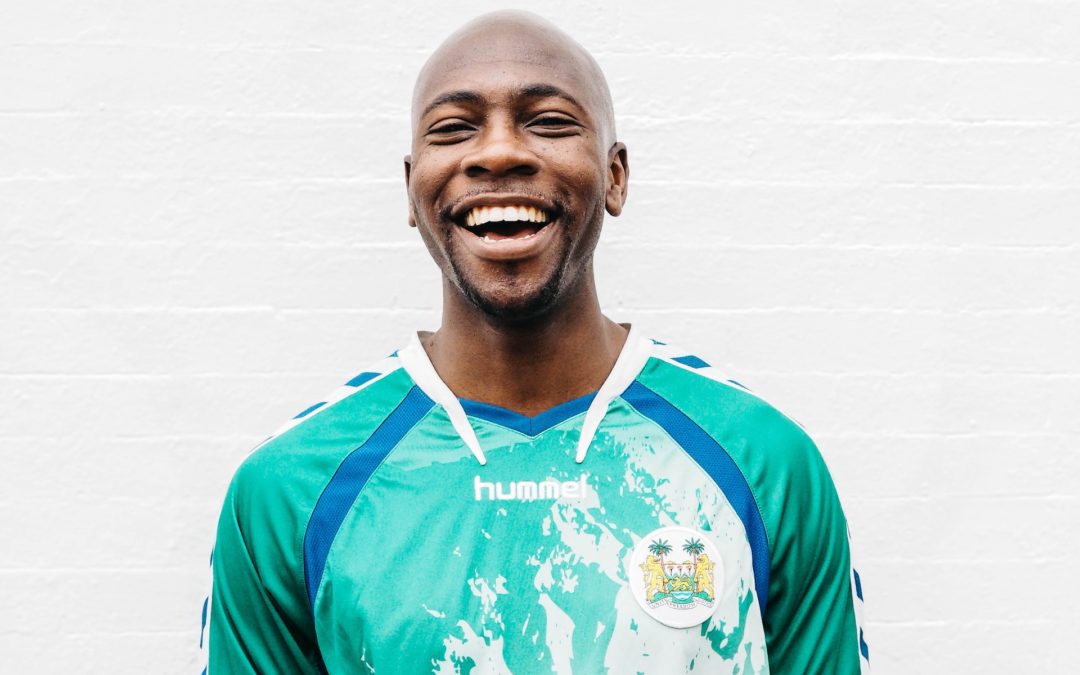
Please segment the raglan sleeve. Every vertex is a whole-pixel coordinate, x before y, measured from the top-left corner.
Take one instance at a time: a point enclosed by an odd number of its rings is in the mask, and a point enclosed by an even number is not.
[[[301,579],[296,578],[297,562],[288,558],[293,546],[289,514],[280,512],[281,505],[272,503],[273,488],[264,489],[260,484],[261,477],[253,463],[245,463],[237,473],[229,487],[219,519],[211,564],[212,572],[211,593],[203,611],[206,618],[201,641],[208,675],[243,673],[290,673],[303,674],[320,672],[318,651]]]
[[[863,599],[861,581],[852,563],[851,542],[847,524],[833,480],[817,447],[799,428],[786,435],[788,447],[782,462],[778,462],[772,486],[762,486],[771,516],[769,596],[764,619],[771,672],[781,675],[796,674],[858,675],[869,672],[869,651],[861,621]]]

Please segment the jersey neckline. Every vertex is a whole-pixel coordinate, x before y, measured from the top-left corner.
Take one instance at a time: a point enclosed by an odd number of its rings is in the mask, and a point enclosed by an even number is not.
[[[575,416],[586,412],[598,393],[594,391],[590,393],[556,405],[533,416],[528,416],[513,410],[493,404],[461,398],[459,400],[466,414],[471,417],[481,419],[528,436],[536,436]]]
[[[654,342],[641,336],[640,331],[630,324],[626,340],[611,371],[600,388],[587,404],[575,454],[575,461],[582,464],[595,434],[611,403],[636,379],[647,363],[653,351]],[[487,459],[465,410],[463,400],[456,397],[438,374],[420,341],[418,333],[413,332],[409,344],[398,351],[398,357],[402,366],[410,376],[418,388],[445,410],[454,429],[481,465],[486,465]]]

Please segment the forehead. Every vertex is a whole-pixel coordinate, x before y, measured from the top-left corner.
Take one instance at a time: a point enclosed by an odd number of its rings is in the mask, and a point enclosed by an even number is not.
[[[431,102],[447,92],[465,90],[488,96],[511,94],[525,86],[551,84],[573,96],[585,108],[596,108],[602,83],[598,82],[584,55],[561,39],[533,32],[477,29],[455,35],[432,55],[418,78],[413,99],[413,116],[419,116]]]

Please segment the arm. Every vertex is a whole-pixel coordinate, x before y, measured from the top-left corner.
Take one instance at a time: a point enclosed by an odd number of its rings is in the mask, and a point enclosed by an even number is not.
[[[296,582],[296,562],[283,557],[294,549],[288,542],[293,538],[288,531],[289,517],[259,497],[266,494],[253,478],[250,461],[239,471],[230,486],[220,517],[212,562],[213,578],[205,645],[209,658],[208,675],[240,673],[290,673],[303,674],[320,672],[320,660],[301,576],[299,587]]]
[[[818,450],[805,435],[799,434],[802,447],[788,457],[789,468],[769,499],[777,506],[771,546],[770,589],[765,624],[771,671],[780,674],[791,673],[853,675],[868,672],[869,651],[860,625],[861,589],[856,587],[846,521],[832,480]]]

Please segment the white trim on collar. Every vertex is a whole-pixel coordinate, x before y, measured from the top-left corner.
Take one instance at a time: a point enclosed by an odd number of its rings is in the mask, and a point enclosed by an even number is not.
[[[472,427],[459,400],[438,375],[419,339],[418,334],[413,333],[409,344],[398,351],[398,356],[403,366],[419,388],[436,403],[444,407],[454,428],[480,464],[485,466],[486,458]]]
[[[641,336],[639,330],[631,326],[624,345],[611,371],[588,408],[586,412],[575,455],[576,463],[583,463],[598,428],[606,413],[611,402],[616,398],[635,380],[645,366],[652,353],[653,345],[652,341]]]
[[[583,462],[593,439],[612,401],[620,395],[636,378],[646,364],[653,351],[653,341],[642,337],[637,329],[631,326],[624,345],[611,371],[586,411],[574,459],[579,463]],[[408,345],[397,352],[400,362],[419,388],[435,402],[445,409],[455,430],[480,464],[485,466],[486,458],[477,437],[459,400],[438,375],[419,339],[418,334],[413,333]]]

